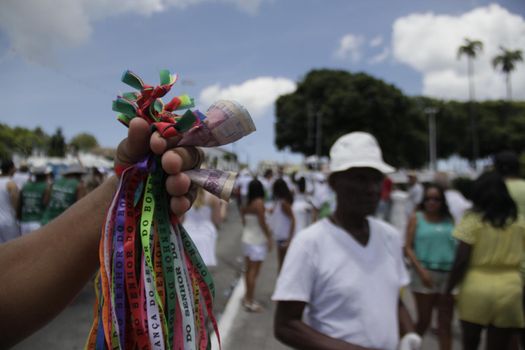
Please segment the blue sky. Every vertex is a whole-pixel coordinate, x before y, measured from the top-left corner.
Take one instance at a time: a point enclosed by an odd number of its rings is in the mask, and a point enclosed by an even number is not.
[[[317,0],[5,0],[0,3],[0,90],[3,107],[0,113],[0,122],[15,126],[42,126],[49,134],[61,127],[67,139],[83,131],[93,134],[103,146],[114,147],[127,131],[115,119],[115,113],[111,111],[111,102],[118,93],[130,90],[119,80],[123,70],[131,69],[149,83],[157,83],[159,70],[166,68],[181,75],[170,96],[186,92],[195,97],[202,111],[217,98],[237,99],[246,106],[254,118],[258,131],[233,146],[243,160],[255,165],[260,159],[300,162],[302,156],[277,151],[273,145],[274,101],[280,94],[293,92],[296,82],[310,70],[316,68],[334,68],[365,72],[395,85],[408,95],[425,95],[448,99],[465,99],[467,95],[466,60],[456,60],[456,50],[465,37],[482,40],[485,44],[484,52],[476,62],[476,95],[479,100],[505,97],[504,77],[490,67],[490,60],[498,51],[499,45],[525,50],[525,2],[521,0],[486,1],[448,0],[433,1],[393,0],[389,1]],[[521,63],[512,78],[514,98],[525,100],[525,69]]]

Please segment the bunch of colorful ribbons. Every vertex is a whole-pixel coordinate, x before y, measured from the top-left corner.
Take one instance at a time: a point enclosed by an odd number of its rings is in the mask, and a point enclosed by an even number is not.
[[[156,349],[204,350],[211,346],[207,325],[207,320],[211,322],[218,338],[217,324],[213,315],[214,284],[209,273],[189,235],[169,208],[169,197],[164,186],[166,175],[162,169],[159,156],[149,154],[145,159],[125,169],[115,169],[121,175],[118,189],[108,210],[99,248],[100,268],[95,285],[97,300],[93,325],[85,349]],[[161,85],[155,87],[147,85],[132,72],[126,71],[121,80],[141,92],[126,93],[113,102],[113,110],[120,112],[118,120],[127,126],[132,118],[139,117],[145,119],[164,137],[180,137],[179,144],[199,146],[207,146],[229,143],[256,130],[249,115],[243,107],[231,101],[220,101],[210,107],[207,114],[189,110],[193,105],[193,100],[186,95],[175,97],[166,105],[159,99],[168,92],[177,79],[167,71],[161,71]],[[203,169],[187,172],[192,180],[224,199],[228,199],[235,178],[234,174],[213,170]],[[173,112],[179,109],[189,109],[179,116]]]

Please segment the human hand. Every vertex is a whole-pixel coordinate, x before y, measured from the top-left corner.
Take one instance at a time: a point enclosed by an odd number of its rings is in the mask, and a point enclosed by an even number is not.
[[[161,162],[163,170],[168,174],[166,181],[166,190],[171,195],[170,206],[171,210],[178,216],[184,214],[191,206],[196,196],[196,187],[192,186],[190,178],[185,174],[182,171],[199,167],[203,157],[201,151],[195,147],[175,147],[181,137],[176,137],[169,139],[162,138],[157,132],[151,133],[150,128],[147,122],[140,118],[135,118],[129,123],[128,137],[121,142],[117,149],[115,164],[116,169],[128,167],[141,160],[150,152],[161,155]]]
[[[431,288],[433,287],[433,283],[432,278],[428,270],[424,269],[423,269],[420,276],[423,283],[427,288]]]
[[[421,347],[422,341],[421,337],[417,334],[412,332],[406,334],[401,338],[399,346],[399,350],[419,350]]]

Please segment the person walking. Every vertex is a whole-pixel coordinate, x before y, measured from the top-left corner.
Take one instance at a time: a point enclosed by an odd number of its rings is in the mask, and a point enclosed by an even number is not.
[[[408,196],[406,204],[406,211],[407,217],[411,217],[411,216],[418,205],[421,201],[423,197],[423,193],[424,189],[422,185],[418,180],[417,173],[414,171],[409,171],[407,175],[408,179],[408,188],[407,190]]]
[[[449,294],[459,282],[459,293],[457,299],[457,308],[462,329],[463,350],[478,350],[481,333],[485,328],[487,332],[486,342],[488,350],[509,350],[511,341],[525,325],[522,302],[523,290],[523,277],[520,273],[520,264],[525,253],[525,224],[522,219],[518,218],[516,205],[510,196],[502,177],[495,170],[482,174],[474,183],[472,193],[473,207],[465,215],[452,234],[460,241],[446,290]]]
[[[87,172],[80,164],[72,164],[62,174],[62,178],[54,181],[51,191],[50,199],[42,218],[42,225],[45,225],[67,209],[86,194],[86,188],[82,180],[82,176]]]
[[[421,338],[416,334],[408,312],[399,297],[401,288],[409,283],[409,277],[404,264],[401,236],[391,225],[373,217],[380,198],[380,191],[383,174],[393,172],[393,168],[383,161],[379,145],[373,136],[364,132],[352,132],[339,138],[331,148],[329,185],[336,194],[336,208],[332,215],[315,223],[297,234],[289,248],[272,297],[277,303],[274,325],[274,333],[277,339],[291,347],[303,349],[381,349],[394,350],[419,349]],[[399,341],[400,333],[404,337]]]
[[[313,206],[309,200],[306,193],[306,182],[305,177],[300,177],[297,183],[297,189],[292,206],[292,211],[295,218],[295,233],[300,231],[312,224],[314,217],[314,210]]]
[[[269,219],[270,227],[277,246],[278,271],[280,270],[289,245],[294,235],[296,222],[292,208],[294,198],[285,180],[279,177],[274,183],[272,187],[272,196],[274,204]]]
[[[183,220],[183,225],[186,230],[195,244],[205,264],[209,267],[217,266],[216,248],[217,236],[217,229],[224,219],[221,215],[221,200],[215,196],[207,192],[201,187],[197,191],[197,196],[192,207],[185,214]]]
[[[12,179],[12,177],[16,170],[13,162],[9,158],[1,161],[0,190],[0,244],[6,242],[19,236],[20,234],[20,230],[16,216],[16,208],[18,208],[19,196],[19,190],[16,184]]]
[[[242,302],[243,307],[248,311],[253,312],[259,312],[263,311],[262,306],[254,300],[255,292],[256,282],[261,266],[272,246],[273,239],[270,230],[266,221],[265,212],[264,199],[265,195],[263,185],[259,180],[254,179],[248,184],[247,204],[241,208],[241,216],[243,225],[242,240],[245,259],[245,276],[246,292]]]
[[[523,218],[525,218],[525,180],[520,177],[520,163],[517,154],[513,151],[503,151],[497,154],[494,158],[494,162],[495,170],[503,177],[510,195],[516,204],[519,215]],[[521,343],[522,349],[525,349],[525,329],[521,331]],[[521,270],[525,275],[525,257],[521,264]],[[524,314],[525,312],[525,293],[522,301],[524,308]],[[525,277],[523,283],[525,284]]]
[[[436,184],[430,184],[424,190],[423,199],[409,220],[406,237],[405,253],[412,265],[412,281],[410,286],[416,303],[417,311],[416,332],[423,337],[431,322],[433,310],[437,308],[438,316],[438,337],[441,350],[450,350],[452,346],[451,328],[453,312],[453,300],[447,297],[445,290],[449,275],[455,255],[456,243],[452,235],[454,225],[452,217],[447,204],[443,188]]]
[[[45,209],[49,201],[51,189],[51,185],[48,181],[48,176],[51,171],[48,167],[43,166],[34,168],[30,171],[34,178],[24,185],[21,192],[20,209],[19,208],[20,216],[21,235],[26,234],[40,228]]]

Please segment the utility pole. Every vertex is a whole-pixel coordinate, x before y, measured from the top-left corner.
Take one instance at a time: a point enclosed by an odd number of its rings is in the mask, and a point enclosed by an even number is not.
[[[320,111],[316,111],[316,139],[316,154],[318,158],[319,161],[321,157],[322,156],[321,151],[322,153],[322,114]]]
[[[435,116],[438,111],[437,108],[432,107],[428,107],[424,109],[424,113],[428,116],[429,140],[429,164],[430,170],[437,172],[437,154],[436,131],[436,125]]]

